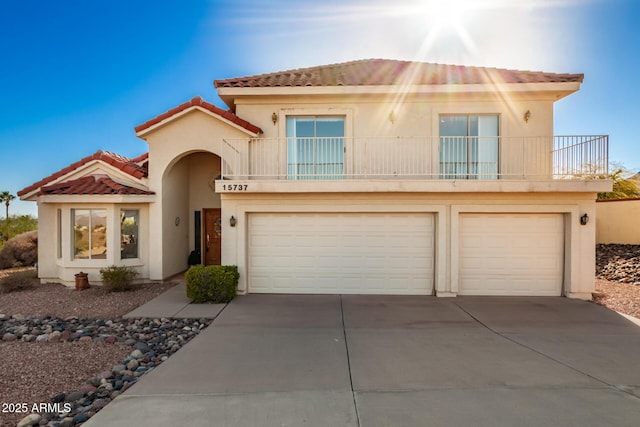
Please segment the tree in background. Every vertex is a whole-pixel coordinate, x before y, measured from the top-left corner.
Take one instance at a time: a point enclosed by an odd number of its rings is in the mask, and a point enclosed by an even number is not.
[[[30,215],[17,215],[9,216],[9,207],[11,203],[16,197],[7,191],[2,191],[0,194],[0,203],[4,203],[5,207],[5,221],[0,223],[0,248],[2,248],[5,242],[13,237],[30,231],[37,230],[38,220]]]
[[[619,165],[615,165],[616,169],[608,176],[613,182],[613,188],[611,192],[599,193],[597,198],[600,200],[623,199],[640,197],[640,189],[638,186],[638,181],[637,174],[634,174],[626,170]]]
[[[38,226],[38,220],[30,215],[12,215],[9,222],[5,221],[0,221],[0,249],[3,247],[4,243],[13,237],[30,231],[37,230]]]
[[[11,201],[15,199],[15,196],[10,193],[11,192],[6,191],[2,191],[1,193],[0,191],[0,202],[4,202],[6,209],[5,220],[8,224],[9,218],[9,208]]]

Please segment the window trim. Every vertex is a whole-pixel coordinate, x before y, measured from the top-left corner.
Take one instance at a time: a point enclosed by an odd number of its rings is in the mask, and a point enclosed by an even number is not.
[[[277,121],[278,128],[277,132],[279,144],[278,149],[283,153],[287,153],[287,138],[286,117],[293,116],[343,116],[345,120],[344,123],[344,154],[345,158],[344,169],[344,175],[346,176],[352,172],[353,167],[349,160],[353,158],[352,138],[354,133],[353,128],[353,108],[345,107],[347,108],[339,107],[338,108],[322,106],[303,108],[291,106],[286,106],[275,110],[281,119]],[[279,167],[278,172],[280,176],[287,176],[288,172],[287,157],[283,155],[279,160]]]
[[[63,256],[63,251],[62,246],[63,248],[62,217],[62,209],[58,208],[56,211],[56,259],[61,260]]]
[[[285,127],[287,158],[287,180],[343,180],[346,172],[346,149],[347,117],[345,114],[333,114],[287,114],[285,118]],[[341,139],[341,147],[338,147],[338,156],[342,162],[329,162],[325,164],[317,162],[319,156],[316,156],[317,146],[323,143],[322,139],[326,139],[325,144],[330,144]],[[332,119],[342,122],[342,136],[325,137],[317,136],[317,127],[318,119]],[[289,127],[290,123],[296,123],[294,119],[305,119],[312,120],[314,124],[314,137],[290,135],[291,128]],[[300,161],[297,143],[297,141],[307,139],[313,143],[312,163],[305,163]],[[297,173],[291,173],[291,166],[302,165],[312,165],[314,173],[308,175]],[[337,169],[341,165],[340,171],[334,174],[320,175],[316,174],[317,168],[328,167],[333,164]],[[290,158],[293,151],[295,159]],[[291,144],[292,142],[296,143],[292,148]]]
[[[109,233],[109,209],[101,207],[99,208],[70,208],[70,228],[71,234],[70,243],[71,261],[78,262],[99,262],[107,261],[109,258],[109,248],[110,244]],[[76,238],[75,234],[76,216],[77,211],[89,211],[89,253],[87,258],[80,258],[76,257]],[[104,257],[98,258],[94,258],[92,254],[92,243],[93,238],[91,230],[92,230],[93,214],[94,211],[100,211],[104,212],[105,224],[105,252]]]
[[[140,224],[141,212],[139,208],[133,208],[119,207],[117,212],[118,212],[120,220],[120,227],[118,231],[120,236],[120,243],[121,247],[119,255],[121,261],[127,260],[138,259],[140,258]],[[136,220],[135,224],[136,228],[135,239],[136,239],[135,246],[136,251],[135,256],[129,257],[123,257],[123,248],[124,242],[122,241],[124,221],[125,216],[124,211],[136,211]]]
[[[443,144],[440,125],[442,117],[466,117],[466,135],[454,136],[449,137],[463,137],[467,138],[466,156],[466,165],[464,174],[460,175],[456,175],[453,179],[476,180],[493,180],[500,179],[502,142],[501,135],[502,118],[500,113],[494,112],[487,113],[487,112],[478,113],[468,112],[464,113],[460,112],[448,112],[437,114],[437,125],[436,130],[439,142],[437,147],[438,157],[439,173],[440,179],[446,179],[447,172],[442,171],[443,162],[440,157]],[[497,121],[497,135],[486,136],[486,138],[495,138],[496,142],[495,153],[496,151],[495,168],[495,173],[470,173],[470,156],[473,151],[469,149],[469,142],[471,138],[482,138],[482,136],[470,136],[471,117],[495,117]]]

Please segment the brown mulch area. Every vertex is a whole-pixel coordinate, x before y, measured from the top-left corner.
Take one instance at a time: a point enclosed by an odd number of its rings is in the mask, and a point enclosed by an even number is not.
[[[63,318],[74,316],[79,317],[104,318],[115,318],[120,317],[129,312],[175,285],[177,283],[167,282],[163,283],[151,282],[134,285],[133,291],[109,293],[99,286],[93,286],[88,289],[81,291],[59,284],[49,283],[35,286],[31,289],[23,291],[0,294],[0,314],[10,315],[21,314],[26,316],[37,317],[51,316]]]
[[[640,285],[635,285],[628,283],[615,282],[600,279],[596,279],[596,289],[597,293],[594,296],[594,302],[604,306],[612,310],[626,314],[640,319]]]

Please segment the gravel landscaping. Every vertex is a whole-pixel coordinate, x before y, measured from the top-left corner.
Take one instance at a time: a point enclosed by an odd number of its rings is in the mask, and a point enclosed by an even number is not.
[[[195,336],[210,323],[211,319],[122,319],[122,316],[173,286],[176,283],[147,283],[134,286],[133,291],[110,294],[98,286],[80,292],[57,284],[35,285],[32,289],[0,295],[0,358],[2,365],[0,372],[0,427],[22,425],[72,426],[80,425],[134,383],[142,375],[161,363]],[[44,410],[34,411],[34,404],[47,406]],[[0,275],[9,274],[5,269]]]
[[[137,285],[130,292],[110,293],[97,286],[80,292],[58,284],[37,284],[31,289],[0,295],[0,405],[0,427],[22,425],[74,426],[80,425],[134,383],[141,376],[161,363],[210,324],[211,319],[123,319],[122,316],[175,285],[175,283],[146,283]],[[596,255],[596,291],[593,302],[640,319],[640,245],[598,245]],[[33,404],[49,406],[43,410],[33,411]],[[17,270],[0,270],[0,277]]]
[[[612,245],[597,245],[596,256],[596,293],[593,298],[595,302],[616,311],[635,317],[640,319],[640,245]]]

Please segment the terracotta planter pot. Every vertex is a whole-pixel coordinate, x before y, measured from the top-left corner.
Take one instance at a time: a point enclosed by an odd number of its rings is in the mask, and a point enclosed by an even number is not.
[[[77,274],[75,274],[75,286],[76,290],[80,291],[81,290],[88,289],[90,286],[88,280],[88,274],[86,273],[81,272]]]

